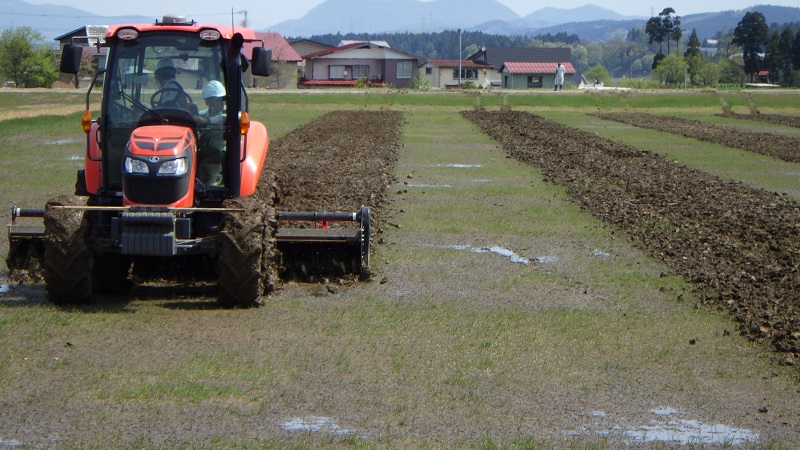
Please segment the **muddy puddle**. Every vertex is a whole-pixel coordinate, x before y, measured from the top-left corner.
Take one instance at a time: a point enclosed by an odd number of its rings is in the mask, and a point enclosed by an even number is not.
[[[290,418],[280,425],[285,431],[296,432],[319,432],[334,435],[346,435],[355,434],[355,431],[340,427],[334,419],[328,417],[312,416],[299,418]]]
[[[524,257],[518,254],[514,251],[504,247],[495,245],[478,247],[467,245],[447,245],[445,246],[440,246],[439,248],[461,251],[466,251],[474,253],[483,253],[499,255],[506,258],[509,262],[517,264],[529,265],[537,263],[540,264],[548,264],[558,262],[558,258],[554,256],[542,256],[530,258]]]
[[[597,422],[585,427],[587,432],[603,436],[620,436],[632,445],[645,443],[671,445],[706,445],[732,447],[742,446],[757,443],[760,438],[759,434],[750,430],[719,423],[708,423],[692,417],[688,413],[669,407],[660,407],[650,411],[637,420],[623,418],[615,420],[613,416],[602,411],[592,411],[588,414]],[[577,435],[584,433],[573,433]]]

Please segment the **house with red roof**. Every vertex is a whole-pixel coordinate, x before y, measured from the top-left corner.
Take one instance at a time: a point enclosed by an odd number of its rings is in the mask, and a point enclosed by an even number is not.
[[[528,88],[544,88],[553,89],[555,82],[555,73],[558,62],[506,62],[500,67],[500,72],[502,76],[502,87],[511,89]],[[576,71],[571,62],[561,62],[565,69],[565,81],[570,79],[575,75]]]
[[[342,87],[355,86],[357,81],[381,85],[388,85],[399,88],[409,88],[413,86],[413,80],[417,75],[418,57],[413,55],[372,42],[357,42],[318,51],[304,56],[305,64],[305,74],[303,79],[298,83],[300,87]]]
[[[297,52],[278,32],[255,32],[256,38],[262,41],[264,46],[272,51],[271,76],[265,77],[253,76],[249,69],[243,74],[243,82],[247,86],[260,88],[281,89],[297,89],[298,72],[303,60]],[[252,47],[261,46],[261,42],[244,43],[243,54],[249,56],[252,52]]]
[[[489,77],[489,71],[492,70],[491,66],[478,62],[466,59],[461,61],[454,59],[431,59],[421,63],[419,69],[420,73],[429,81],[432,88],[437,89],[454,88],[459,87],[459,84],[464,85],[470,84],[477,87],[489,88],[491,84]]]
[[[525,88],[554,88],[555,68],[560,61],[566,70],[565,79],[570,81],[576,72],[571,60],[571,48],[496,48],[484,48],[467,59],[487,65],[493,69],[489,71],[490,80],[493,87],[512,88],[516,89]]]

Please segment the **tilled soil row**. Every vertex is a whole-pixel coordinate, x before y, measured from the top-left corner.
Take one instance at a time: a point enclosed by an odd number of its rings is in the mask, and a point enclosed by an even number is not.
[[[567,188],[568,193],[594,215],[625,231],[639,245],[696,286],[702,300],[711,305],[729,309],[741,323],[742,332],[750,337],[771,343],[777,351],[786,352],[785,363],[793,363],[800,353],[800,207],[776,194],[751,188],[739,182],[719,179],[703,172],[677,165],[657,155],[571,128],[524,112],[502,111],[498,112],[468,111],[463,114],[501,144],[512,157],[541,169],[546,178]]]
[[[777,114],[763,114],[759,113],[753,114],[741,114],[730,112],[718,115],[722,117],[733,118],[743,120],[759,121],[761,122],[798,128],[800,128],[800,116],[789,116]]]
[[[615,121],[642,128],[650,129],[677,134],[690,138],[754,152],[778,158],[788,162],[800,162],[800,139],[766,133],[762,133],[737,130],[730,127],[720,126],[697,121],[668,116],[663,116],[640,113],[598,113],[593,115],[602,119]]]
[[[381,207],[386,203],[387,188],[393,181],[393,168],[396,163],[402,113],[390,111],[335,111],[327,114],[316,120],[297,129],[271,144],[266,162],[262,188],[266,188],[268,182],[273,179],[270,172],[274,173],[277,186],[276,209],[288,211],[356,211],[361,205],[370,207],[372,216],[380,216]]]

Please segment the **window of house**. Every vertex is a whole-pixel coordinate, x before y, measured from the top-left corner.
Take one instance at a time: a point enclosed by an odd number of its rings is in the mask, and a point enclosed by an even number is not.
[[[412,78],[412,62],[397,62],[397,78]]]
[[[329,68],[329,79],[345,79],[346,75],[345,65],[330,65]]]
[[[433,69],[432,67],[428,67],[424,70],[426,70],[426,74],[428,75],[432,75],[433,73]]]
[[[540,76],[528,76],[527,79],[527,87],[543,87],[542,77]]]
[[[478,70],[473,68],[461,68],[461,79],[478,79]],[[453,78],[458,80],[459,76],[459,69],[455,68],[453,71]]]
[[[368,78],[369,74],[369,65],[354,65],[352,67],[353,79],[361,79]]]

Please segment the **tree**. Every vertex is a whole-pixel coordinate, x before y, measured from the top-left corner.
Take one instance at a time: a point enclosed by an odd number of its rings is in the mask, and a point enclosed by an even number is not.
[[[758,12],[747,12],[734,30],[734,38],[731,43],[742,47],[744,63],[744,70],[752,82],[760,67],[760,60],[759,53],[764,45],[769,41],[768,28],[764,15]]]
[[[779,45],[779,49],[781,57],[781,72],[784,85],[791,85],[792,77],[792,59],[793,33],[789,27],[785,27],[781,34]]]
[[[603,83],[609,82],[611,78],[609,71],[605,67],[601,65],[596,65],[586,71],[583,75],[588,82],[592,83],[595,81],[599,81]]]
[[[659,51],[654,57],[652,62],[651,69],[654,71],[665,57],[663,53]]]
[[[773,82],[777,81],[778,77],[778,69],[782,66],[781,53],[779,48],[780,40],[780,35],[776,32],[771,35],[771,36],[765,50],[765,55],[763,61],[763,65],[769,72],[769,80]]]
[[[791,59],[794,70],[800,70],[800,31],[799,29],[795,36],[793,44],[791,53],[792,53]]]
[[[692,82],[696,85],[710,87],[716,87],[719,83],[721,74],[720,73],[720,68],[719,64],[712,62],[703,62],[696,72],[696,77]]]
[[[686,50],[685,50],[684,55],[688,68],[687,68],[692,84],[696,84],[697,80],[697,76],[703,63],[703,57],[700,48],[701,44],[697,35],[696,29],[693,29],[688,41]]]
[[[43,36],[31,27],[23,27],[6,29],[0,35],[0,74],[4,79],[14,81],[18,87],[50,87],[58,76],[54,62],[54,53],[47,45]]]
[[[691,34],[687,43],[687,47],[684,53],[684,57],[696,56],[701,55],[701,50],[700,52],[701,44],[697,34],[696,29],[693,29]]]
[[[682,31],[679,26],[681,24],[679,16],[671,16],[676,12],[672,7],[667,7],[656,17],[649,18],[645,26],[645,32],[650,36],[649,43],[655,42],[659,44],[659,53],[663,53],[663,41],[666,40],[668,44],[668,55],[671,51],[671,41],[675,40],[677,44],[682,36]]]
[[[674,27],[671,33],[671,37],[676,43],[676,53],[679,52],[679,44],[681,39],[683,35],[683,30],[679,27],[680,23],[680,18],[676,16],[673,22]]]
[[[670,54],[664,57],[653,72],[652,77],[663,83],[672,84],[682,84],[685,79],[685,62],[682,56]]]
[[[745,83],[746,75],[743,69],[743,63],[740,57],[732,59],[728,58],[721,59],[719,62],[719,67],[720,83],[731,84],[737,84],[741,85]]]
[[[662,44],[666,36],[665,36],[662,17],[658,16],[659,17],[653,17],[648,20],[645,27],[645,31],[649,36],[649,43],[653,44],[654,42],[659,44],[659,54],[663,53],[663,48]]]

